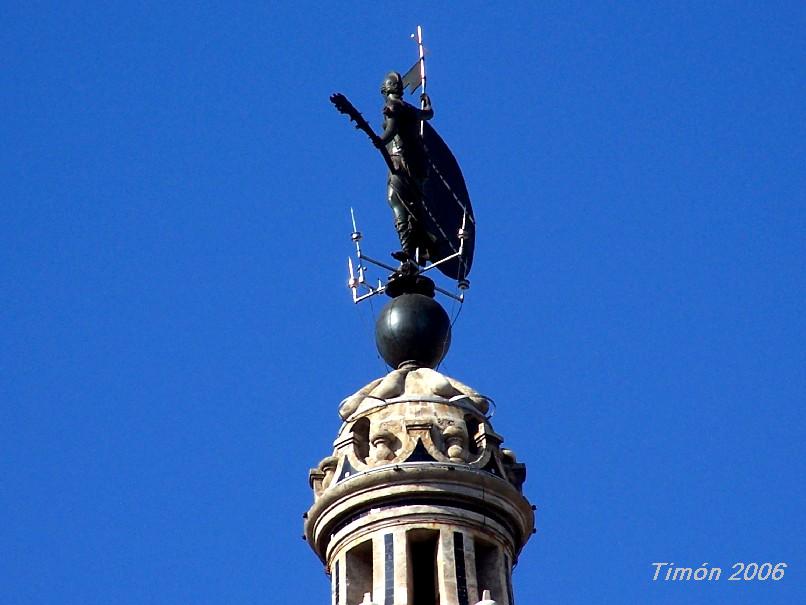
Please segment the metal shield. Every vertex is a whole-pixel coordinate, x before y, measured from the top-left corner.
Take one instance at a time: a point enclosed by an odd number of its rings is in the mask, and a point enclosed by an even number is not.
[[[475,243],[475,221],[467,188],[460,167],[447,145],[428,122],[424,122],[423,139],[430,167],[429,175],[424,184],[424,206],[425,212],[422,218],[426,230],[432,237],[432,243],[429,248],[431,262],[434,263],[459,251],[460,243],[458,233],[463,224],[468,235],[464,242],[463,253],[461,257],[440,265],[436,268],[451,279],[459,280],[468,277],[472,263]]]

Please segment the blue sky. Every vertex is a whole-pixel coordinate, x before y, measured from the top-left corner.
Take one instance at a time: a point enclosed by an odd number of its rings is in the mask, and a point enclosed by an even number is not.
[[[328,103],[328,94],[341,90],[377,127],[382,102],[377,90],[385,71],[407,69],[417,57],[409,33],[424,25],[435,126],[459,158],[476,211],[479,235],[470,287],[443,371],[496,399],[495,427],[529,467],[525,493],[538,507],[538,532],[523,553],[514,580],[518,603],[787,604],[804,601],[804,400],[806,396],[804,82],[806,10],[801,2],[736,2],[342,3],[18,3],[0,8],[0,180],[4,202],[0,207],[0,548],[0,602],[7,604],[329,603],[329,585],[316,558],[301,539],[301,515],[312,502],[306,471],[328,453],[339,426],[338,401],[386,371],[371,338],[378,303],[352,306],[346,286],[350,206],[355,206],[367,249],[383,257],[396,243],[384,197],[385,169],[376,151]],[[654,561],[729,567],[737,561],[790,564],[781,582],[652,583]]]

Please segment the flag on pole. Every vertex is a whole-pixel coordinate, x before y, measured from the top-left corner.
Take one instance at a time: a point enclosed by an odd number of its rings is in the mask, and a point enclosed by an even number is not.
[[[404,90],[409,89],[409,91],[412,95],[422,84],[422,79],[421,62],[424,60],[421,58],[407,71],[402,80]]]

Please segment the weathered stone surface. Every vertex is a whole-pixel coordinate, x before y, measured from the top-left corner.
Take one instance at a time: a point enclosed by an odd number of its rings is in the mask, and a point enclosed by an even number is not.
[[[334,603],[349,605],[346,597],[358,594],[357,604],[367,592],[376,605],[413,605],[418,589],[414,577],[431,568],[422,557],[431,557],[432,571],[440,605],[476,604],[487,589],[498,605],[512,605],[509,582],[512,567],[534,528],[534,512],[521,492],[526,470],[511,450],[500,448],[503,438],[494,431],[487,417],[488,399],[469,387],[432,369],[398,369],[376,380],[343,401],[339,411],[344,421],[331,451],[309,475],[315,501],[306,516],[305,538],[330,570],[340,570],[333,579]]]
[[[386,402],[398,398],[426,397],[430,399],[446,401],[461,399],[465,400],[481,414],[487,414],[489,407],[489,400],[475,390],[456,380],[448,377],[435,370],[428,368],[407,369],[403,368],[391,372],[384,377],[374,380],[354,394],[344,399],[339,407],[339,413],[343,420],[347,420],[356,413],[376,405],[380,402]]]

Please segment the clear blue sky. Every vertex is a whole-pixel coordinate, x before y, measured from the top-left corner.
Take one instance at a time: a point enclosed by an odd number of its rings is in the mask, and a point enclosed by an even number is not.
[[[339,426],[338,401],[385,372],[372,341],[372,307],[351,305],[346,287],[350,205],[356,208],[368,248],[383,257],[396,243],[384,197],[385,169],[376,151],[328,103],[328,94],[341,90],[378,126],[382,74],[410,67],[417,55],[409,33],[424,24],[435,125],[462,165],[480,225],[472,285],[442,370],[496,399],[495,427],[528,466],[526,494],[538,507],[539,531],[524,552],[514,577],[518,604],[781,604],[804,602],[804,401],[806,397],[804,102],[806,7],[801,2],[562,2],[523,3],[270,3],[112,2],[6,3],[0,11],[0,328],[0,604],[329,604],[329,584],[302,537],[301,515],[312,502],[306,471],[328,453]],[[782,561],[791,565],[781,582],[652,583],[655,560],[689,566]]]

